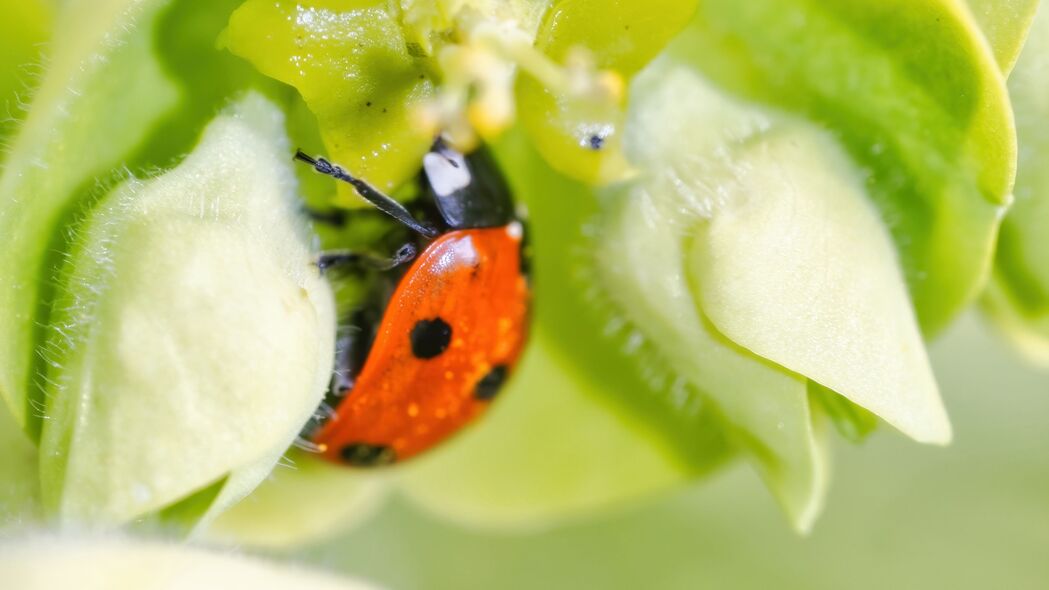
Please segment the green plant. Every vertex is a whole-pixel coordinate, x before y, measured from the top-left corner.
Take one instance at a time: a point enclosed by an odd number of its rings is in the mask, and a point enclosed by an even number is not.
[[[1010,95],[1005,83],[1037,9],[1037,2],[899,1],[591,1],[311,0],[307,2],[110,0],[64,4],[49,27],[50,4],[30,2],[8,22],[26,35],[6,38],[24,56],[43,30],[52,30],[48,65],[17,128],[4,126],[9,146],[0,176],[0,230],[8,245],[0,260],[0,391],[11,414],[7,514],[116,525],[140,522],[213,530],[259,543],[282,544],[347,526],[390,487],[440,514],[484,526],[530,526],[598,509],[696,480],[735,458],[751,460],[797,530],[808,531],[820,511],[829,477],[829,426],[858,443],[882,420],[919,442],[946,444],[952,433],[923,345],[979,296],[990,271],[1000,222],[1010,200],[1017,159],[1015,124],[1042,114],[1044,49],[1034,42],[1020,60]],[[320,153],[406,199],[421,155],[438,129],[463,146],[489,141],[529,216],[534,249],[536,311],[531,345],[509,390],[487,419],[431,455],[386,473],[351,473],[295,452],[300,471],[269,473],[322,397],[337,317],[327,285],[309,264],[315,244],[294,204],[355,209],[353,193],[290,163],[293,144]],[[987,306],[1027,342],[1045,343],[1038,208],[1045,199],[1036,166],[1044,125],[1021,127],[1018,216],[1006,222]],[[367,245],[376,230],[363,220],[343,230],[316,227],[325,248]],[[351,307],[358,291],[352,283],[337,294],[339,307]],[[338,505],[306,499],[330,493]]]

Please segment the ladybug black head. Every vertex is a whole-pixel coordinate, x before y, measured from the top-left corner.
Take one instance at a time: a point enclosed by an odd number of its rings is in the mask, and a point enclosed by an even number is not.
[[[453,229],[461,229],[491,227],[506,225],[514,219],[514,209],[508,185],[487,149],[482,147],[465,156],[439,138],[423,159],[423,172],[426,186],[446,224]]]

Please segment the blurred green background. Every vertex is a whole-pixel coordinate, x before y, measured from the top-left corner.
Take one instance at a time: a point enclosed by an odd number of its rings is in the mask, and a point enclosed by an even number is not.
[[[858,448],[839,441],[835,444],[834,477],[824,514],[809,538],[797,537],[754,473],[742,464],[704,484],[644,503],[628,511],[531,534],[488,534],[448,525],[396,500],[351,535],[305,547],[282,558],[317,564],[323,568],[358,575],[395,588],[527,588],[560,587],[625,588],[1048,588],[1049,584],[1049,434],[1049,374],[1027,366],[975,317],[969,314],[932,346],[932,357],[955,428],[955,443],[945,449],[917,445],[888,430]]]

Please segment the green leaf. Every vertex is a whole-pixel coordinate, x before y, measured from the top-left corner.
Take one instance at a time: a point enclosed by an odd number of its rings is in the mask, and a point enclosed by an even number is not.
[[[80,535],[65,538],[41,535],[36,537],[5,539],[0,542],[0,571],[4,572],[5,583],[21,590],[51,590],[57,588],[105,588],[111,590],[171,590],[197,588],[251,588],[255,590],[283,590],[289,588],[309,588],[313,590],[371,590],[373,586],[360,580],[338,577],[287,565],[281,565],[229,551],[212,551],[188,545],[129,538]]]
[[[588,49],[597,68],[612,70],[627,81],[663,49],[670,39],[684,27],[695,11],[696,0],[561,0],[548,11],[536,39],[536,48],[557,62],[564,62],[569,53],[580,48]],[[524,75],[519,78],[516,93],[522,121],[532,140],[551,166],[563,174],[592,183],[602,183],[621,178],[630,169],[621,154],[623,114],[619,109],[596,109],[590,104],[580,105],[547,88],[538,80]],[[600,149],[593,149],[591,142],[594,136],[602,142]]]
[[[148,134],[152,126],[177,102],[177,92],[160,71],[150,49],[150,27],[165,2],[108,0],[71,2],[65,6],[56,23],[54,48],[47,73],[36,93],[30,113],[13,144],[0,175],[0,235],[4,235],[5,245],[0,261],[0,357],[6,360],[0,371],[0,392],[18,423],[37,438],[43,401],[36,371],[42,368],[36,352],[53,298],[53,272],[66,248],[64,225],[77,214],[82,200],[93,192],[97,177],[107,177]]]
[[[386,0],[311,0],[303,2],[248,0],[231,17],[228,33],[229,50],[251,62],[260,72],[297,88],[315,116],[330,157],[383,190],[390,191],[415,175],[422,157],[434,138],[415,130],[409,116],[419,101],[432,95],[434,87],[431,59],[413,55],[398,21]],[[350,187],[341,185],[338,189],[342,204],[359,202]]]
[[[0,448],[5,449],[0,455],[0,528],[15,528],[33,522],[40,514],[40,496],[38,472],[38,454],[36,448],[10,414],[5,407],[0,407]]]
[[[214,0],[204,3],[191,0],[173,0],[158,17],[151,32],[152,52],[164,72],[179,91],[179,102],[152,130],[146,143],[128,158],[126,164],[133,171],[170,167],[194,147],[202,129],[219,111],[248,90],[258,91],[287,109],[295,91],[258,72],[248,63],[219,46],[219,40],[227,26],[231,14],[241,0]]]
[[[334,310],[330,291],[311,263],[311,238],[300,216],[282,114],[264,98],[251,94],[207,127],[200,145],[175,169],[149,182],[132,179],[113,192],[73,231],[75,238],[48,333],[46,357],[52,368],[47,385],[47,416],[41,441],[41,477],[46,507],[63,520],[121,524],[161,510],[228,477],[203,517],[206,522],[246,494],[265,478],[318,404],[328,382],[334,343]],[[181,512],[194,520],[202,515],[199,509]]]
[[[1016,116],[1020,150],[1014,205],[1003,223],[993,279],[984,302],[985,307],[1020,348],[1035,362],[1049,366],[1049,240],[1049,175],[1045,163],[1049,155],[1049,90],[1045,81],[1049,78],[1049,8],[1042,6],[1034,22],[1029,39],[1009,80],[1009,86]]]
[[[387,477],[366,471],[348,469],[302,453],[293,453],[284,460],[292,462],[291,469],[280,464],[255,491],[217,518],[207,531],[208,536],[214,539],[276,549],[290,547],[336,535],[350,529],[370,516],[383,505],[389,486]]]
[[[878,419],[873,413],[851,402],[839,394],[810,380],[809,385],[810,402],[819,405],[826,414],[840,435],[852,443],[861,443],[878,427]]]
[[[50,2],[43,0],[26,0],[7,3],[4,7],[3,19],[0,19],[0,37],[3,41],[3,50],[0,54],[0,142],[6,142],[17,126],[17,121],[24,117],[23,106],[35,84],[35,71],[41,58],[42,44],[48,39],[54,10]]]
[[[544,327],[532,335],[530,346],[511,383],[482,421],[434,452],[405,466],[398,478],[403,493],[435,513],[472,526],[525,529],[547,526],[562,519],[596,512],[666,489],[691,477],[696,470],[654,430],[659,427],[608,403],[608,393],[558,358],[557,351]],[[722,454],[712,451],[712,460]]]
[[[868,191],[893,236],[922,330],[927,334],[936,333],[976,296],[986,278],[999,219],[1010,194],[1015,162],[1015,134],[1002,74],[968,10],[955,0],[850,0],[838,3],[804,0],[707,0],[701,3],[692,31],[674,43],[673,53],[694,63],[717,84],[739,95],[803,115],[833,131],[855,162],[868,172]]]
[[[601,224],[604,242],[600,261],[605,289],[634,326],[658,351],[678,377],[688,381],[704,394],[700,402],[689,400],[676,409],[686,413],[698,404],[711,405],[732,431],[736,443],[746,449],[796,527],[804,531],[810,528],[822,505],[826,474],[821,440],[812,422],[805,379],[770,365],[738,348],[710,326],[691,291],[684,274],[687,246],[674,222],[674,212],[659,208],[665,204],[635,193],[621,194],[611,216]]]
[[[995,58],[1002,72],[1006,75],[1010,73],[1021,51],[1039,5],[1039,0],[966,0],[977,22],[984,33],[994,53]]]

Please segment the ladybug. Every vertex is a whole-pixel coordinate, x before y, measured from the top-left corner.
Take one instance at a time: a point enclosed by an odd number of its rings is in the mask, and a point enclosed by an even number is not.
[[[420,178],[432,220],[419,222],[406,208],[371,185],[329,161],[299,152],[294,156],[321,173],[351,184],[360,196],[410,230],[416,237],[387,260],[345,251],[322,253],[317,262],[322,271],[333,266],[364,267],[390,274],[410,263],[374,309],[357,310],[340,339],[329,398],[334,411],[306,436],[325,459],[361,468],[401,462],[436,446],[484,412],[511,373],[526,341],[530,295],[524,262],[524,226],[516,214],[508,185],[484,147],[465,155],[438,139],[423,159]]]

